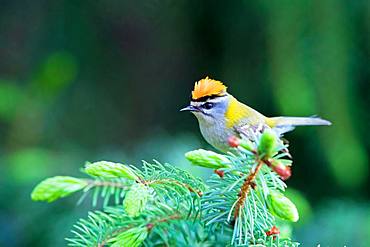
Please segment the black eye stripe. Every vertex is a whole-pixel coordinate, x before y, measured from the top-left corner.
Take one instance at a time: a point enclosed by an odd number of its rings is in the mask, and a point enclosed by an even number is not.
[[[203,104],[202,107],[203,108],[208,110],[214,107],[214,103],[208,102],[207,102]]]
[[[204,102],[210,99],[214,99],[227,96],[226,94],[224,95],[214,95],[206,96],[196,99],[191,98],[191,101],[196,102]]]

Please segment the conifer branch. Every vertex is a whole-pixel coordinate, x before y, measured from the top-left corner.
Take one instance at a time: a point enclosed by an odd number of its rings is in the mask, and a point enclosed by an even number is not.
[[[175,220],[185,219],[186,218],[182,216],[177,212],[176,212],[171,215],[153,220],[154,221],[149,221],[145,226],[148,232],[152,231],[157,225],[161,223],[168,222]],[[109,241],[109,240],[122,233],[129,230],[130,229],[132,229],[137,226],[134,224],[130,224],[132,225],[124,226],[115,230],[110,234],[105,237],[107,238],[100,240],[102,241],[95,246],[99,247],[104,247]]]
[[[104,209],[88,213],[87,219],[80,219],[75,225],[72,231],[73,237],[67,239],[69,246],[93,246],[98,247],[109,246],[113,247],[126,246],[170,246],[179,244],[191,246],[228,246],[261,245],[271,247],[295,247],[299,245],[288,238],[280,238],[275,217],[294,222],[299,218],[295,205],[283,195],[286,186],[283,181],[291,175],[291,161],[287,152],[287,147],[268,129],[261,133],[251,133],[252,140],[233,138],[230,143],[233,151],[225,155],[201,149],[186,153],[186,158],[194,165],[210,168],[216,171],[205,183],[187,172],[168,164],[163,164],[155,160],[151,163],[144,161],[141,169],[119,163],[103,161],[86,164],[83,170],[90,178],[78,178],[63,176],[58,176],[47,179],[38,184],[32,193],[33,200],[50,202],[70,195],[79,191],[83,193],[82,200],[92,190],[93,207],[97,204],[98,198],[103,198]],[[109,200],[113,197],[114,201]]]

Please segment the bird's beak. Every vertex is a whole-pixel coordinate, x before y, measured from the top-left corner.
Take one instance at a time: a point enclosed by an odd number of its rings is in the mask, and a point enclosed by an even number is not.
[[[190,105],[180,110],[180,112],[187,111],[195,112],[199,112],[200,111],[199,108],[198,108],[194,106]]]

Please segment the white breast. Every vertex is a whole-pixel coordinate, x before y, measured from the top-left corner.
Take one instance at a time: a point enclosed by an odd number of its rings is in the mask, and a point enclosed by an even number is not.
[[[234,135],[233,130],[229,130],[225,127],[225,123],[217,121],[218,122],[208,123],[203,121],[199,121],[199,124],[200,130],[205,140],[211,145],[217,149],[223,152],[227,152],[230,148],[228,144],[228,138],[233,135]]]

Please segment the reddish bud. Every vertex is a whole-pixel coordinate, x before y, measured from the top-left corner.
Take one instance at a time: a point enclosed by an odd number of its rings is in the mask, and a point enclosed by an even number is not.
[[[225,177],[224,176],[224,171],[220,170],[214,170],[215,175],[216,174],[221,178]]]
[[[149,222],[146,226],[148,231],[150,231],[154,226],[154,224],[150,223]]]
[[[228,138],[228,142],[229,146],[235,148],[239,146],[240,144],[240,140],[235,136],[231,136]]]
[[[280,163],[278,164],[277,165],[273,167],[273,170],[280,176],[282,180],[287,180],[291,175],[291,170],[289,166],[286,166]]]
[[[275,226],[273,226],[270,230],[266,232],[267,237],[268,236],[280,234],[280,230]]]

